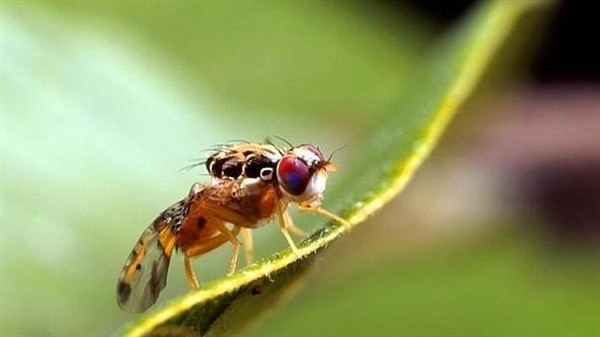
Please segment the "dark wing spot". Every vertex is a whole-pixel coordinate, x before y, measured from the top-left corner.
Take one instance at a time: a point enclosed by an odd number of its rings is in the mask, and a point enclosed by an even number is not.
[[[159,265],[155,260],[152,267],[152,271],[151,278],[148,285],[150,288],[152,295],[154,299],[158,298],[158,296],[160,292],[164,286],[163,282],[161,282],[161,277],[160,273],[158,269]]]
[[[119,281],[117,288],[118,302],[121,303],[126,303],[130,297],[131,293],[132,290],[130,285],[122,281],[120,283]]]
[[[139,263],[137,263],[135,267],[136,270],[138,271],[142,269],[142,265]]]

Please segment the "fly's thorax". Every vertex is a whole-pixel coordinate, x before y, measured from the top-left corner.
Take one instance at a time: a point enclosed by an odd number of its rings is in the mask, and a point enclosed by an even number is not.
[[[281,151],[274,146],[269,144],[247,143],[226,148],[211,155],[206,161],[206,167],[209,173],[213,178],[222,179],[257,178],[263,177],[269,173],[262,170],[270,167],[273,172],[282,155]]]
[[[249,228],[254,228],[262,225],[276,214],[276,208],[279,198],[277,186],[273,181],[265,181],[260,178],[243,178],[236,180],[221,180],[217,185],[209,186],[211,203],[216,203],[224,206],[227,210],[217,215],[226,222],[233,223],[238,226]]]

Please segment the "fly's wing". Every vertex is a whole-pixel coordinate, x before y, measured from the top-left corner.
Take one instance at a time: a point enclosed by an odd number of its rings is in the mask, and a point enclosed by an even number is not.
[[[188,201],[184,199],[168,208],[144,231],[127,260],[120,275],[117,285],[117,304],[125,311],[133,313],[142,312],[155,303],[161,290],[165,287],[170,259],[177,242],[177,233],[186,214]]]

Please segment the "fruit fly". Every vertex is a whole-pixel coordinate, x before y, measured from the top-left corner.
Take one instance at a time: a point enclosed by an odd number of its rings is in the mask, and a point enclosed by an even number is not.
[[[336,170],[335,164],[325,158],[319,148],[308,143],[283,150],[272,144],[244,143],[224,148],[208,157],[205,163],[212,181],[204,186],[195,182],[186,198],[174,204],[161,213],[142,234],[128,258],[119,277],[117,285],[117,303],[124,310],[130,312],[142,312],[155,303],[161,290],[165,287],[170,259],[175,250],[182,252],[186,277],[192,289],[200,288],[200,284],[191,265],[191,259],[206,253],[228,242],[232,245],[233,250],[228,269],[228,276],[235,271],[241,244],[237,236],[242,235],[248,265],[252,260],[252,230],[276,218],[280,229],[294,253],[299,253],[290,233],[305,235],[303,231],[295,227],[288,212],[288,206],[293,203],[302,211],[317,212],[346,226],[349,222],[320,207],[326,186],[327,172]]]

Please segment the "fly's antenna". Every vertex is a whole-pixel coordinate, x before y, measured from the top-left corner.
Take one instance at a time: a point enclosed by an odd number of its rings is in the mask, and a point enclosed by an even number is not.
[[[327,160],[327,162],[331,162],[332,159],[335,154],[344,149],[350,145],[350,141],[349,141],[335,149],[329,156]]]

